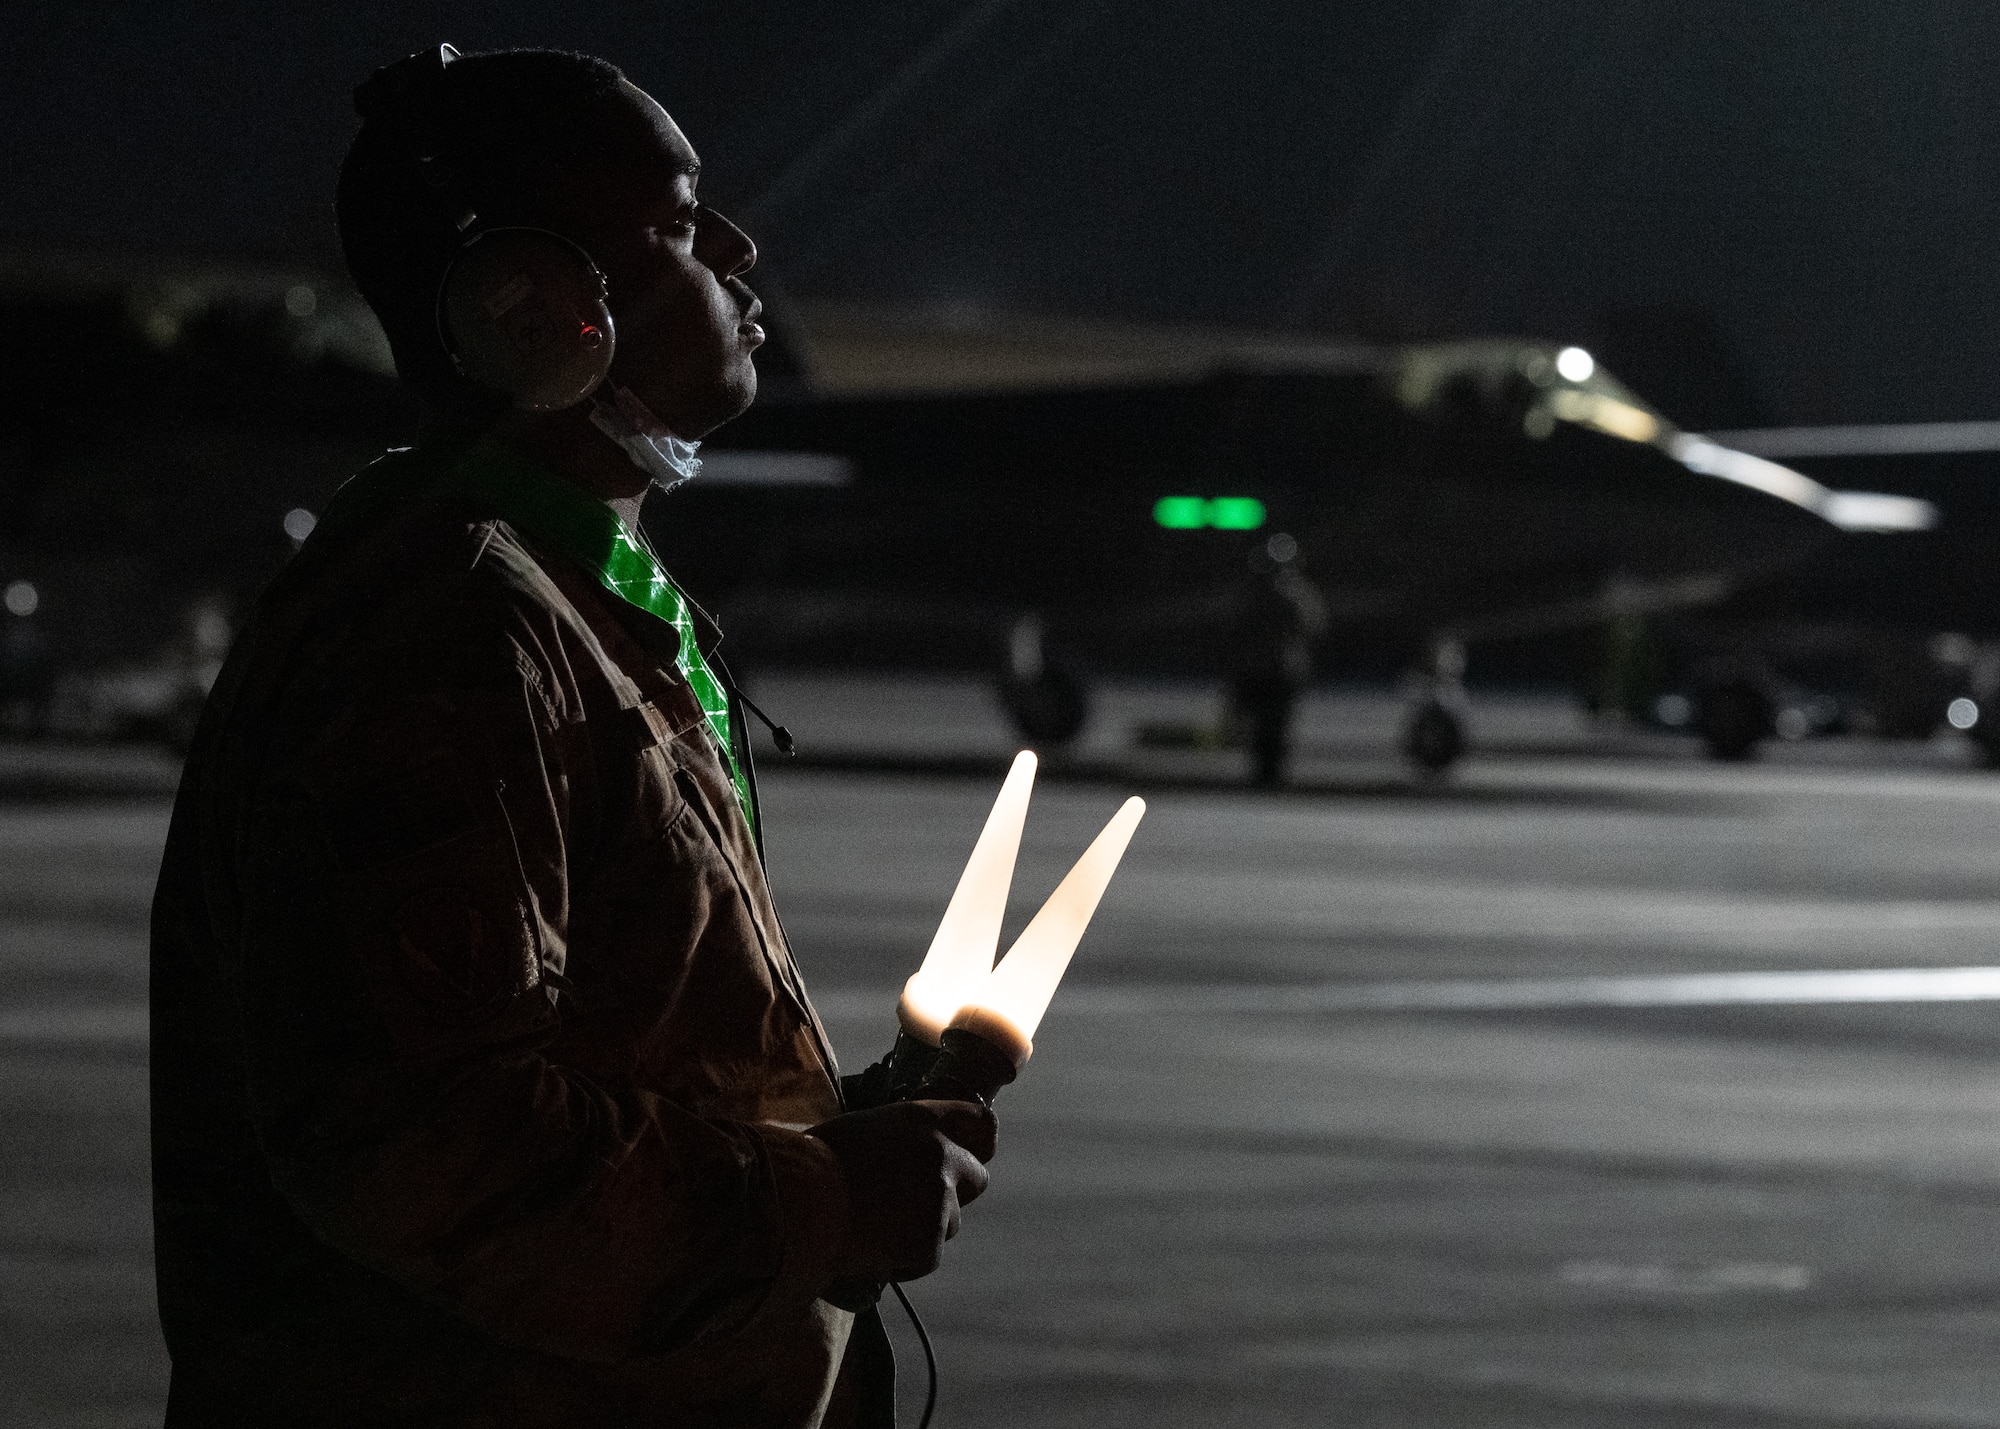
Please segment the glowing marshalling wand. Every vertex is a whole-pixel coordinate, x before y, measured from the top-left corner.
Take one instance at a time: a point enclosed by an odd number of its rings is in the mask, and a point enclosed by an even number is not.
[[[1017,754],[919,969],[908,981],[897,1009],[902,1029],[931,1047],[939,1046],[942,1033],[960,1007],[972,998],[993,968],[1018,849],[1037,767],[1037,756],[1030,750]]]
[[[1022,752],[1014,762],[920,969],[908,982],[898,1006],[900,1029],[894,1050],[880,1067],[879,1091],[887,1096],[940,1096],[987,1101],[1016,1075],[1032,1052],[1034,1034],[1146,808],[1143,799],[1129,798],[1088,848],[995,968],[993,961],[1036,766],[1033,752]]]

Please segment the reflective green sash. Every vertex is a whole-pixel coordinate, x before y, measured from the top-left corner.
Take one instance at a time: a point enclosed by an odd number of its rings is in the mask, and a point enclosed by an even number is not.
[[[724,753],[740,807],[754,832],[755,820],[747,780],[734,755],[728,695],[698,647],[687,600],[666,573],[607,504],[561,476],[511,451],[487,447],[461,461],[449,479],[490,498],[506,520],[531,538],[543,542],[581,563],[610,593],[675,628],[680,649],[675,668],[686,679]]]

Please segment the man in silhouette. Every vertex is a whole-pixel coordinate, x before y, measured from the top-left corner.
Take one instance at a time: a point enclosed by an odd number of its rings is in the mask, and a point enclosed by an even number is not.
[[[984,1180],[995,1128],[982,1107],[926,1101],[843,1114],[836,1066],[765,887],[743,708],[715,651],[716,632],[655,561],[636,523],[648,487],[692,470],[692,444],[753,400],[759,305],[744,281],[755,247],[698,196],[695,152],[662,108],[602,61],[541,50],[462,56],[448,48],[389,67],[356,93],[364,121],[343,169],[337,209],[348,263],[431,420],[418,447],[389,455],[345,486],[238,637],[203,718],[180,790],[154,908],[152,1046],[156,1239],[162,1321],[173,1360],[169,1426],[553,1426],[881,1424],[892,1413],[867,1286],[928,1273]],[[473,377],[440,301],[447,271],[488,236],[524,230],[595,265],[617,339],[608,375],[580,400],[536,410]],[[534,294],[525,279],[480,297],[496,324]]]

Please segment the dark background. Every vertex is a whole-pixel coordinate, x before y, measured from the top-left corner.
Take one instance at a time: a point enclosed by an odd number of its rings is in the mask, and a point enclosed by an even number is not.
[[[34,614],[0,617],[0,653],[46,684],[61,662],[98,718],[0,738],[0,1424],[154,1429],[169,1377],[154,1306],[148,1119],[148,912],[186,728],[243,601],[340,479],[412,424],[349,321],[329,207],[356,80],[420,46],[570,45],[615,60],[678,115],[708,163],[705,196],[744,217],[766,251],[757,285],[861,378],[981,374],[1075,338],[1070,371],[1208,372],[1227,396],[1230,330],[1399,342],[1498,333],[1577,343],[1685,428],[1991,418],[2000,250],[1993,192],[2000,8],[1970,0],[1210,0],[800,0],[791,4],[130,4],[13,6],[0,44],[0,587],[38,592]],[[1833,466],[1830,483],[1936,496],[1949,517],[1926,565],[1849,542],[1758,619],[1800,648],[1869,653],[1896,595],[1919,607],[1878,665],[1927,705],[1915,739],[1770,738],[1758,763],[1707,763],[1694,737],[1578,710],[1572,693],[1476,688],[1472,753],[1449,779],[1414,777],[1394,752],[1417,689],[1320,683],[1302,698],[1289,788],[1247,789],[1245,751],[1219,738],[1217,680],[1101,680],[1077,743],[1046,760],[1014,887],[1017,928],[1127,792],[1152,806],[1004,1112],[997,1176],[939,1273],[916,1288],[944,1362],[942,1428],[1779,1429],[2000,1425],[2000,1070],[1993,1057],[2000,903],[2000,753],[1937,725],[1937,630],[2000,687],[1991,452]],[[759,701],[796,732],[803,756],[764,763],[772,882],[806,976],[850,1070],[875,1058],[1018,736],[991,678],[747,664]],[[1529,574],[1610,521],[1489,480],[1483,526],[1447,500],[1406,521],[1422,595],[1467,532]],[[719,489],[712,474],[673,513],[758,501],[772,531],[841,536],[814,492]],[[1661,657],[1630,621],[1622,643],[1577,634],[1566,655],[1599,694]],[[935,557],[1004,561],[990,506],[966,505]],[[1644,506],[1680,467],[1632,483],[1663,548],[1699,541],[1699,515]],[[1177,548],[1188,569],[1244,567],[1239,546]],[[1135,398],[1214,426],[1171,384]],[[1185,656],[1185,636],[1124,637],[1129,652]],[[1149,407],[1131,427],[1204,451]],[[1344,422],[1349,408],[1301,402],[1267,411]],[[901,1325],[908,1425],[918,1352]],[[1117,490],[1076,480],[1064,513]],[[799,547],[773,541],[770,570],[797,572]],[[968,451],[1005,456],[999,420]]]
[[[445,39],[467,49],[523,44],[580,47],[616,61],[675,112],[707,161],[710,199],[748,213],[772,273],[795,295],[980,317],[997,312],[1177,319],[1406,338],[1506,330],[1593,344],[1609,361],[1678,343],[1732,374],[1681,392],[1629,369],[1627,379],[1688,426],[1940,419],[1987,415],[2000,326],[1992,60],[2000,54],[2000,12],[1975,0],[1522,0],[1380,5],[1172,0],[847,0],[843,3],[160,5],[85,2],[10,14],[0,57],[0,132],[7,134],[0,228],[15,236],[337,263],[329,209],[334,170],[353,126],[347,91],[381,61]]]

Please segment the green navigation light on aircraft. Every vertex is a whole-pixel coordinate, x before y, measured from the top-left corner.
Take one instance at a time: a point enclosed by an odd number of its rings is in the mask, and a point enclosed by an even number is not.
[[[1154,520],[1161,528],[1183,530],[1209,528],[1223,530],[1254,530],[1263,526],[1267,517],[1265,504],[1257,498],[1240,496],[1205,498],[1193,496],[1168,496],[1158,499],[1153,508]]]
[[[1266,508],[1259,499],[1248,497],[1220,497],[1207,503],[1207,523],[1216,529],[1239,530],[1252,530],[1262,527],[1266,518]]]

